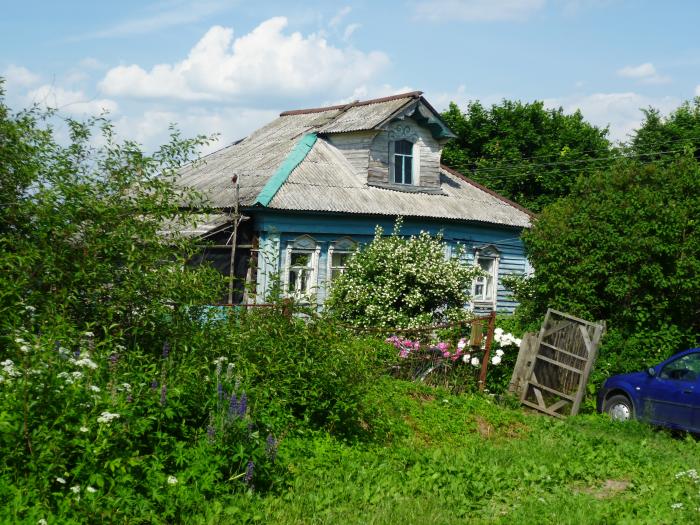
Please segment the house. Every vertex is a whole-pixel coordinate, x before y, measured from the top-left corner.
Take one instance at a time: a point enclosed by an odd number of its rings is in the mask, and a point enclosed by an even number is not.
[[[278,118],[242,140],[180,170],[179,183],[200,190],[221,213],[207,216],[189,232],[211,242],[200,256],[228,275],[230,268],[233,218],[237,196],[243,218],[236,232],[234,272],[239,279],[234,301],[262,301],[275,282],[281,282],[283,292],[322,304],[335,277],[343,271],[349,256],[356,247],[372,240],[377,224],[390,234],[397,215],[404,218],[403,234],[410,235],[424,230],[433,233],[442,232],[452,251],[459,245],[465,248],[468,262],[480,265],[486,274],[472,283],[474,309],[512,311],[516,304],[500,283],[504,274],[525,274],[528,266],[520,236],[523,229],[529,227],[532,216],[527,210],[440,163],[441,149],[453,135],[436,111],[419,92],[409,93],[335,106],[282,112]],[[231,180],[235,174],[238,188]],[[249,283],[244,292],[243,280]]]

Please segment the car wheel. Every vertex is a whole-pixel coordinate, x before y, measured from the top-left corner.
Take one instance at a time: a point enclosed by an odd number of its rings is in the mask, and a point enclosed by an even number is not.
[[[612,420],[619,421],[628,421],[634,418],[634,414],[633,405],[627,396],[623,395],[615,395],[606,400],[604,407],[604,412],[610,416]]]

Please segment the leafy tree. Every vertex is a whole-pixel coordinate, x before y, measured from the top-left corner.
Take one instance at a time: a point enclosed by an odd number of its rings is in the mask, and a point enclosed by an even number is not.
[[[612,152],[606,129],[601,129],[586,122],[579,111],[566,115],[562,109],[545,109],[542,102],[525,103],[506,100],[487,109],[478,101],[470,102],[465,113],[454,103],[441,115],[458,137],[444,147],[442,162],[464,173],[490,188],[538,213],[548,204],[569,193],[578,177],[591,171],[591,167],[599,168],[608,164]]]
[[[103,330],[132,335],[138,332],[153,332],[156,325],[172,315],[174,305],[207,302],[217,296],[219,279],[212,270],[187,268],[185,261],[195,248],[193,242],[176,234],[163,235],[169,224],[190,222],[193,218],[179,206],[182,201],[197,202],[197,194],[178,189],[174,183],[175,169],[190,158],[205,137],[185,141],[173,130],[170,142],[151,155],[145,155],[135,142],[116,143],[111,123],[102,117],[80,122],[34,108],[15,114],[6,106],[0,84],[0,211],[0,318],[7,327],[23,325],[30,311],[35,319],[66,318],[81,326],[94,325]],[[69,136],[66,145],[56,139],[52,126],[56,121],[66,126]]]
[[[700,331],[700,308],[697,301],[700,291],[700,167],[692,156],[685,156],[668,163],[642,163],[632,160],[621,160],[611,169],[580,180],[571,193],[545,208],[530,231],[523,235],[529,259],[535,269],[534,277],[516,287],[522,316],[532,318],[541,315],[549,306],[587,318],[608,320],[613,341],[629,360],[618,362],[617,368],[639,367],[648,358],[652,349],[664,354],[682,349],[683,345],[697,342]]]
[[[405,327],[421,326],[456,318],[464,315],[464,305],[468,302],[470,285],[478,271],[462,262],[459,258],[445,258],[445,245],[440,235],[433,237],[424,232],[406,239],[400,236],[401,220],[396,223],[392,235],[384,238],[382,229],[378,227],[373,240],[369,245],[355,253],[348,263],[346,270],[333,284],[326,306],[331,314],[342,321],[360,326]]]
[[[650,108],[643,110],[645,117],[640,127],[635,131],[629,148],[633,154],[639,157],[640,161],[649,162],[675,155],[690,153],[695,156],[696,160],[700,160],[700,97],[696,97],[692,102],[687,101],[665,118],[658,109]]]

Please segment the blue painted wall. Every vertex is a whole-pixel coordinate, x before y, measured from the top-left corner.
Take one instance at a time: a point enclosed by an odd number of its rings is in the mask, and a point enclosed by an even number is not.
[[[310,235],[320,247],[316,285],[318,302],[322,303],[327,293],[328,250],[331,244],[343,237],[348,237],[360,244],[368,243],[373,239],[376,226],[381,226],[387,235],[393,231],[394,217],[376,217],[340,215],[279,213],[267,210],[253,213],[254,229],[259,233],[260,253],[258,263],[258,297],[262,298],[270,287],[271,279],[282,274],[284,267],[284,256],[287,243],[303,235]],[[501,284],[502,277],[509,274],[524,274],[527,270],[527,262],[520,237],[521,229],[494,225],[476,224],[454,221],[421,220],[413,218],[405,218],[401,233],[408,236],[427,231],[433,234],[442,232],[445,241],[454,249],[459,245],[466,247],[467,260],[473,263],[474,247],[492,244],[499,252],[497,311],[512,312],[517,304]]]

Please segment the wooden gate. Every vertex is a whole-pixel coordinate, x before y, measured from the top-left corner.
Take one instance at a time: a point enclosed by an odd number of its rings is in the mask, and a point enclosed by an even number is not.
[[[597,356],[599,343],[604,331],[604,324],[592,323],[549,308],[539,334],[534,354],[525,365],[526,371],[521,393],[521,403],[553,416],[560,417],[577,414],[582,400],[584,396],[589,375]]]

